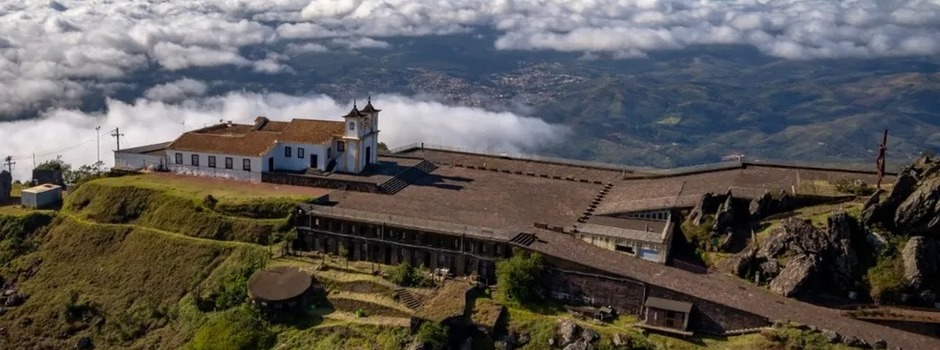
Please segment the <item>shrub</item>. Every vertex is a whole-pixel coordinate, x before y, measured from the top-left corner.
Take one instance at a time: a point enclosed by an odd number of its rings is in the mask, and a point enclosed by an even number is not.
[[[496,272],[498,291],[497,289],[498,298],[505,302],[521,304],[533,302],[539,299],[541,292],[541,287],[540,280],[542,268],[542,257],[539,253],[525,254],[520,250],[515,249],[512,258],[497,262],[496,267]]]
[[[422,323],[415,335],[415,340],[422,344],[424,344],[426,349],[429,348],[433,350],[442,350],[447,348],[448,338],[448,328],[436,322],[427,321]]]
[[[860,196],[866,196],[870,195],[874,193],[875,189],[871,188],[868,184],[863,181],[857,179],[853,180],[849,179],[840,179],[833,183],[834,188],[839,192],[852,194]]]
[[[870,288],[870,295],[875,301],[880,303],[888,299],[891,295],[899,292],[905,288],[906,284],[903,278],[904,274],[903,261],[899,256],[890,256],[892,257],[883,256],[877,261],[876,265],[867,272],[866,278]]]
[[[216,206],[218,202],[218,200],[214,198],[210,193],[203,198],[203,205],[206,207],[210,209],[215,209]]]
[[[424,269],[415,267],[407,262],[404,262],[388,269],[385,276],[390,282],[406,287],[427,287],[433,285],[433,281],[428,277],[429,273]]]
[[[269,330],[268,325],[257,311],[246,305],[242,307],[229,310],[213,316],[197,330],[192,340],[188,345],[186,349],[197,350],[234,350],[265,349],[271,347],[275,339],[273,333]]]

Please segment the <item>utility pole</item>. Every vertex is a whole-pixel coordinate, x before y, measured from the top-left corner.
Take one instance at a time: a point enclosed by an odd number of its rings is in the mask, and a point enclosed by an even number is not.
[[[8,170],[12,176],[13,171],[12,168],[15,163],[12,156],[8,156],[4,158],[4,165],[6,165]]]
[[[119,152],[120,148],[120,137],[124,136],[124,134],[122,134],[119,132],[119,128],[115,128],[111,134],[110,136],[115,137],[116,139],[117,145],[117,149]]]
[[[96,166],[101,162],[100,159],[100,130],[101,126],[100,125],[95,128],[96,130],[96,157],[97,161],[96,162]]]

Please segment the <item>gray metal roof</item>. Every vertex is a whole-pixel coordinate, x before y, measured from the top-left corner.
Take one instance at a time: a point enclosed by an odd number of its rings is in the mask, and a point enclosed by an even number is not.
[[[654,308],[681,312],[689,314],[691,310],[693,305],[690,303],[672,300],[665,299],[654,297],[648,297],[645,304],[646,307],[652,307]]]
[[[165,150],[172,142],[163,142],[159,143],[123,149],[114,151],[116,153],[120,153],[141,154]]]

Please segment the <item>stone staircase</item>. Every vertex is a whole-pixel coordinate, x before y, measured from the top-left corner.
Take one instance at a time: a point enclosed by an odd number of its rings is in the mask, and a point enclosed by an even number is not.
[[[410,309],[415,310],[423,304],[423,299],[411,292],[406,289],[402,288],[395,289],[395,296],[398,301]]]
[[[397,175],[391,179],[379,185],[381,192],[387,194],[394,194],[400,191],[412,183],[434,171],[438,167],[430,162],[425,160]]]

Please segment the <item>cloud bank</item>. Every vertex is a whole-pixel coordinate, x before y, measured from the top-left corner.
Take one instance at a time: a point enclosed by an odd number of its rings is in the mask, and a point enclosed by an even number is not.
[[[114,138],[107,135],[117,126],[125,136],[121,141],[122,148],[173,140],[182,132],[229,120],[251,124],[256,116],[264,115],[274,120],[287,120],[294,118],[341,120],[351,107],[351,102],[337,101],[323,95],[295,96],[279,94],[230,93],[222,96],[206,97],[191,97],[171,102],[155,99],[140,99],[131,104],[110,100],[106,111],[96,114],[88,114],[69,109],[48,110],[41,119],[6,123],[0,130],[0,150],[15,156],[17,164],[14,170],[15,179],[27,179],[32,168],[32,154],[37,154],[37,163],[62,155],[64,160],[76,165],[94,163],[96,159],[96,137],[100,134],[101,158],[109,166],[113,164]],[[379,116],[380,140],[392,148],[416,142],[438,143],[456,147],[497,152],[527,152],[562,141],[569,131],[564,127],[548,124],[540,119],[467,107],[453,107],[396,95],[373,96],[374,105],[384,110]],[[172,91],[168,94],[154,92],[157,97],[178,96],[172,92],[179,86],[200,86],[200,82],[179,81],[149,91]],[[98,124],[102,126],[99,134],[95,129]]]
[[[769,55],[790,59],[935,55],[940,53],[940,3],[936,0],[736,0],[714,1],[670,0],[240,0],[167,1],[147,0],[80,0],[36,1],[0,0],[0,109],[0,120],[46,107],[76,105],[89,88],[147,69],[179,71],[191,68],[231,65],[263,73],[290,73],[281,56],[324,51],[327,43],[350,49],[383,49],[391,46],[381,38],[467,32],[479,27],[491,28],[499,34],[491,45],[504,50],[552,50],[570,52],[608,52],[613,57],[640,57],[652,50],[672,50],[700,44],[749,44]],[[241,50],[248,46],[267,48],[268,54],[249,58]]]

